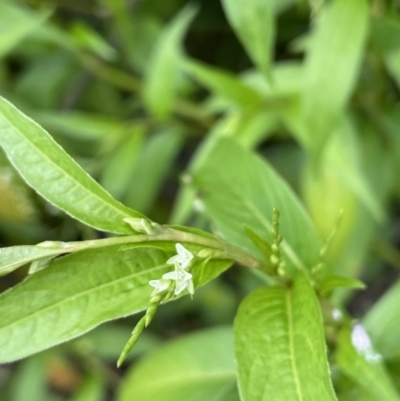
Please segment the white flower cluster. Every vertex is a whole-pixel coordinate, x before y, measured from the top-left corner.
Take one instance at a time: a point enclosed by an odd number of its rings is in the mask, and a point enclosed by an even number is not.
[[[188,272],[192,264],[194,258],[193,254],[182,245],[177,242],[176,247],[177,255],[174,256],[167,260],[167,264],[174,265],[175,269],[171,272],[165,273],[160,280],[152,280],[148,283],[155,288],[151,295],[153,296],[167,290],[173,281],[175,281],[175,287],[174,294],[178,295],[187,288],[188,292],[192,295],[194,294],[194,287],[192,279],[193,278],[192,274]]]

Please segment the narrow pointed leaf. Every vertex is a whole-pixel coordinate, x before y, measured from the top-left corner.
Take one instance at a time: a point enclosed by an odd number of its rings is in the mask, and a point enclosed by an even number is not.
[[[262,103],[262,99],[259,93],[249,86],[242,82],[235,75],[223,70],[205,64],[194,60],[186,59],[182,65],[185,71],[189,73],[194,79],[212,91],[229,100],[238,105],[245,106],[249,106]]]
[[[292,191],[266,161],[245,150],[228,138],[221,138],[208,154],[198,171],[193,177],[194,187],[198,190],[206,212],[220,233],[230,242],[251,252],[256,256],[262,257],[262,253],[245,232],[243,225],[247,226],[267,242],[272,243],[271,230],[272,226],[271,219],[274,206],[280,211],[280,231],[283,237],[282,249],[286,256],[288,268],[293,267],[300,269],[310,269],[315,265],[321,245],[314,228],[304,209]]]
[[[103,322],[136,313],[148,307],[150,294],[153,289],[148,283],[151,279],[158,279],[165,273],[171,270],[171,266],[165,263],[172,254],[158,249],[137,248],[119,252],[119,245],[83,251],[58,259],[48,268],[32,275],[26,280],[0,296],[0,363],[12,361],[40,351],[78,336],[88,331]],[[231,261],[210,261],[205,269],[193,272],[198,278],[198,286],[214,278],[230,265]]]
[[[132,368],[125,378],[117,398],[118,401],[142,400],[165,401],[239,401],[236,386],[236,376],[233,349],[233,337],[231,328],[214,328],[180,338],[167,344],[153,353]],[[149,376],[153,380],[148,380]]]
[[[275,26],[273,12],[274,6],[273,1],[267,0],[223,0],[222,3],[229,21],[253,62],[266,77],[270,77],[270,66],[275,36]]]
[[[153,51],[144,88],[144,99],[151,113],[156,117],[160,119],[165,119],[170,115],[173,109],[177,88],[177,81],[182,53],[182,41],[188,27],[197,12],[197,8],[190,5],[182,10],[167,26],[161,34],[159,39]]]
[[[240,394],[243,401],[288,401],[335,401],[336,397],[330,380],[322,322],[318,301],[313,290],[308,281],[301,275],[294,284],[293,288],[289,289],[278,287],[263,287],[252,292],[242,303],[235,321],[235,352],[238,365],[238,377]]]
[[[51,12],[44,11],[35,12],[30,12],[15,4],[4,2],[0,3],[0,13],[1,17],[0,26],[0,57],[7,53],[9,51],[23,39],[42,24],[47,19]]]
[[[365,289],[365,284],[358,280],[353,278],[336,275],[328,275],[322,279],[319,283],[321,293],[326,293],[338,288],[346,288],[361,289]]]
[[[354,88],[361,63],[367,35],[369,9],[367,0],[337,0],[329,4],[319,20],[306,57],[305,74],[303,93],[303,112],[309,136],[307,144],[315,150],[323,143],[346,104]]]
[[[105,231],[121,234],[132,233],[132,229],[124,223],[123,219],[129,217],[143,217],[140,213],[126,207],[118,202],[77,165],[51,137],[46,131],[4,99],[0,97],[0,144],[10,161],[29,185],[47,200],[73,217],[92,227]]]

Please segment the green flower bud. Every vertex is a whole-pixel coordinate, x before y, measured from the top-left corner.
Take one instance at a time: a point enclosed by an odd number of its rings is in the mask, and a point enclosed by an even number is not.
[[[130,351],[136,343],[138,340],[145,326],[145,317],[142,317],[137,324],[133,330],[131,336],[125,346],[119,358],[117,363],[117,367],[120,367],[126,358]]]

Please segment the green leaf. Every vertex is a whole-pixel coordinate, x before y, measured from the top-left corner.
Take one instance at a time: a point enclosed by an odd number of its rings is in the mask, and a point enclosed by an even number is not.
[[[184,8],[167,26],[160,34],[160,38],[153,52],[148,70],[144,88],[144,99],[147,106],[151,113],[156,117],[160,119],[165,119],[171,114],[174,104],[177,87],[177,80],[181,58],[181,49],[183,38],[189,25],[197,12],[197,8],[190,5]]]
[[[140,153],[142,148],[144,133],[144,129],[140,126],[136,126],[127,131],[126,134],[127,138],[121,142],[117,148],[112,154],[102,174],[101,183],[106,190],[116,198],[121,199],[128,190],[131,185],[131,182],[135,182],[135,188],[138,184],[132,179],[134,170],[139,162]]]
[[[400,301],[400,281],[398,281],[379,299],[367,313],[363,320],[363,324],[370,336],[377,351],[385,357],[392,358],[397,355],[400,355],[400,328],[398,323],[400,315],[399,307]]]
[[[75,111],[59,112],[52,110],[50,111],[33,111],[31,114],[38,122],[46,128],[71,138],[78,139],[87,139],[89,140],[100,139],[110,135],[115,135],[125,128],[120,120],[104,115]]]
[[[340,368],[347,376],[364,390],[371,398],[371,400],[382,401],[396,401],[400,400],[399,396],[389,376],[386,371],[382,362],[382,357],[374,352],[370,343],[368,336],[360,324],[358,324],[354,327],[352,332],[348,329],[343,329],[339,335],[338,342],[338,348],[336,358],[338,364]]]
[[[61,254],[65,252],[61,246],[58,248],[49,248],[37,246],[31,246],[17,246],[2,248],[0,248],[0,276],[5,275],[28,263],[38,260],[56,256]]]
[[[272,243],[271,230],[272,209],[276,207],[280,213],[280,230],[283,240],[281,246],[287,260],[287,266],[295,267],[301,270],[310,269],[315,265],[321,245],[310,220],[302,206],[290,188],[265,161],[245,150],[228,138],[220,138],[209,154],[197,173],[193,175],[193,184],[200,194],[200,200],[204,205],[206,214],[210,217],[219,232],[225,237],[227,241],[247,250],[256,256],[262,256],[258,248],[245,233],[243,225],[250,227],[259,237],[264,238],[267,242]]]
[[[337,275],[328,275],[319,281],[319,289],[322,294],[331,292],[333,290],[339,288],[365,289],[365,284],[358,280],[348,277],[341,276]]]
[[[253,62],[264,75],[264,76],[270,78],[271,62],[275,36],[275,28],[273,12],[273,2],[269,0],[223,0],[222,3],[229,21]]]
[[[128,217],[143,217],[140,213],[132,210],[119,203],[79,167],[63,150],[60,146],[55,143],[48,133],[37,124],[19,111],[5,99],[0,97],[0,144],[10,161],[29,185],[35,189],[41,196],[73,217],[92,227],[105,231],[121,234],[132,233],[132,229],[122,220]]]
[[[117,398],[118,401],[139,400],[164,401],[239,401],[236,386],[236,376],[233,352],[233,338],[231,328],[214,328],[186,336],[169,343],[146,358],[132,368],[124,380]]]
[[[248,106],[260,104],[262,99],[259,93],[239,80],[234,74],[205,64],[194,60],[186,59],[181,67],[192,77],[210,90],[213,91],[236,104],[242,106]]]
[[[235,353],[238,364],[238,378],[241,397],[243,401],[261,401],[267,399],[273,401],[332,401],[336,400],[330,379],[324,337],[321,314],[318,301],[312,288],[305,277],[300,276],[292,288],[288,289],[277,287],[263,287],[254,291],[242,302],[235,320]]]
[[[88,331],[103,322],[136,313],[148,307],[151,290],[148,280],[157,279],[172,268],[165,263],[171,254],[157,249],[137,248],[119,252],[119,245],[102,248],[86,250],[55,260],[50,268],[35,273],[26,280],[0,296],[0,363],[16,360],[76,337]],[[231,261],[210,261],[204,269],[194,272],[199,286],[214,278],[228,267]]]
[[[164,181],[174,164],[174,160],[180,150],[183,140],[182,132],[175,128],[160,131],[152,136],[144,143],[141,151],[138,156],[138,160],[131,177],[135,184],[129,187],[125,198],[125,202],[128,206],[145,213],[149,212],[154,204]]]
[[[316,151],[326,139],[334,125],[338,116],[344,109],[355,86],[361,63],[367,35],[369,9],[367,0],[336,0],[329,5],[318,21],[317,27],[306,56],[303,95],[303,113],[308,133],[307,146]]]
[[[106,390],[105,385],[105,381],[103,377],[97,374],[88,374],[83,380],[83,381],[76,393],[70,398],[70,401],[97,401],[103,398]]]
[[[0,13],[1,17],[0,24],[0,58],[8,52],[24,38],[37,28],[47,19],[50,14],[48,11],[41,11],[34,13],[27,10],[14,4],[7,4],[7,2],[2,2],[0,5]]]

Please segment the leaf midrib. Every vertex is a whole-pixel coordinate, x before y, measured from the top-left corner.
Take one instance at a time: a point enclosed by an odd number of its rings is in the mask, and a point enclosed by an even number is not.
[[[239,188],[236,187],[233,182],[227,180],[216,168],[213,172],[213,174],[218,175],[221,180],[240,198],[245,206],[247,206],[248,210],[256,216],[262,224],[267,230],[273,229],[269,222],[259,210],[257,206],[249,199],[243,195]],[[297,268],[303,271],[307,270],[295,251],[284,238],[280,244],[286,254]]]
[[[93,287],[78,294],[69,295],[68,297],[61,300],[53,304],[47,306],[39,310],[9,324],[0,328],[0,333],[9,329],[20,323],[35,317],[35,316],[51,309],[59,306],[65,303],[66,304],[72,300],[74,301],[92,292],[95,292],[105,287],[114,285],[121,281],[129,279],[151,272],[159,270],[168,266],[167,264],[162,264],[149,269],[134,273],[127,276],[124,276],[117,279],[100,285],[93,288]],[[0,299],[1,302],[1,296]]]
[[[296,364],[294,348],[293,320],[292,303],[291,297],[292,295],[291,291],[287,291],[285,295],[286,299],[286,309],[288,329],[288,335],[290,359],[295,386],[297,396],[299,401],[304,401],[301,387],[301,383],[299,379],[299,375]]]
[[[51,165],[55,166],[56,170],[61,171],[64,176],[68,177],[70,181],[77,183],[79,187],[83,188],[84,192],[85,192],[97,199],[100,203],[108,205],[111,209],[115,210],[117,214],[121,214],[124,216],[130,216],[114,205],[113,202],[118,202],[100,186],[96,182],[92,177],[83,170],[80,171],[85,177],[89,179],[89,182],[100,189],[107,196],[111,198],[111,202],[103,199],[96,192],[92,192],[89,188],[85,187],[81,182],[76,180],[76,178],[71,175],[66,171],[58,166],[48,155],[39,148],[12,123],[2,112],[1,114],[3,117],[14,130],[20,138],[37,151],[41,155],[43,159],[48,160]],[[72,158],[68,154],[64,152],[60,145],[55,142],[40,125],[28,117],[21,113],[22,117],[28,119],[30,123],[34,124],[37,128],[46,134],[53,145],[63,152],[65,157],[78,168],[81,169]],[[15,112],[20,113],[14,106],[5,99],[1,98],[9,106],[13,109],[15,109]],[[53,203],[53,201],[49,199],[41,193],[42,196],[51,203]],[[19,172],[20,170],[12,160],[12,163]],[[62,209],[66,212],[72,216],[72,214]]]

